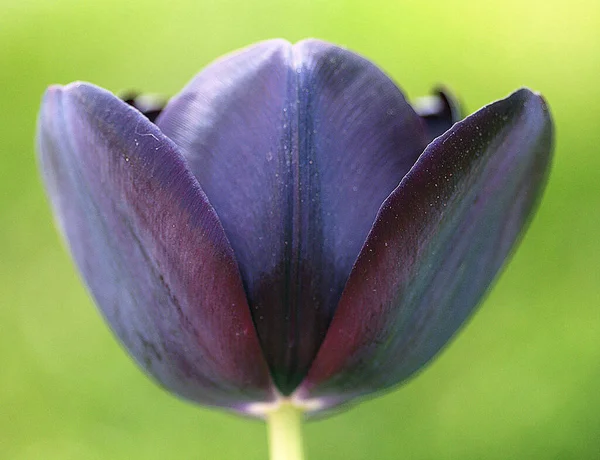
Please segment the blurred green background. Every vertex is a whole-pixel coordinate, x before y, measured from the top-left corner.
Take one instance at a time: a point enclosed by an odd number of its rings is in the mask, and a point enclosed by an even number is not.
[[[441,81],[456,90],[470,112],[524,84],[545,94],[557,124],[556,158],[544,202],[523,244],[480,311],[447,350],[426,371],[401,388],[334,417],[309,424],[306,428],[308,459],[599,459],[600,455],[600,89],[600,2],[596,0],[544,1],[340,1],[159,1],[0,0],[0,459],[265,459],[267,454],[264,424],[181,402],[154,386],[135,366],[115,342],[91,303],[56,233],[38,175],[33,148],[35,117],[42,93],[47,85],[85,79],[115,91],[132,88],[173,95],[202,67],[221,54],[262,39],[280,36],[294,41],[311,35],[350,47],[380,64],[414,99]]]

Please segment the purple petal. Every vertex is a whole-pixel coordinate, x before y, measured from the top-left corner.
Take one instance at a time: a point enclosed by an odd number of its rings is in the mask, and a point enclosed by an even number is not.
[[[429,361],[447,342],[478,304],[525,228],[538,202],[546,180],[552,148],[553,130],[549,112],[542,98],[527,90],[520,90],[509,97],[486,107],[459,123],[429,146],[399,186],[384,203],[353,270],[323,345],[299,393],[304,397],[320,398],[323,405],[335,405],[351,398],[384,389],[403,381]]]
[[[259,44],[220,60],[203,71],[169,104],[157,120],[157,124],[183,151],[194,173],[218,214],[236,255],[261,343],[277,385],[284,394],[289,394],[303,378],[321,343],[339,300],[343,287],[382,202],[399,183],[426,145],[422,123],[393,82],[372,64],[352,52],[318,41],[305,41],[293,46],[281,39]]]
[[[439,88],[434,91],[432,95],[420,98],[415,101],[415,110],[421,117],[425,124],[429,142],[441,135],[451,128],[453,124],[462,119],[461,109],[458,101],[446,88]]]
[[[246,403],[271,399],[270,379],[254,329],[234,256],[217,217],[175,145],[139,112],[106,91],[88,84],[77,84],[50,88],[44,99],[38,125],[38,144],[42,171],[58,222],[81,272],[97,304],[115,332],[140,365],[163,385],[179,395],[202,403],[244,410]]]

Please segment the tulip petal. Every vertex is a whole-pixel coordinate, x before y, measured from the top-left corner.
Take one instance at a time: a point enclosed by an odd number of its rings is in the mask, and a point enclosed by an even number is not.
[[[446,132],[455,123],[462,118],[461,109],[458,101],[449,91],[443,88],[437,88],[433,93],[433,95],[420,98],[416,100],[414,105],[416,111],[422,118],[426,125],[429,142]]]
[[[219,61],[202,71],[182,92],[169,103],[156,122],[162,131],[182,149],[192,170],[219,216],[237,258],[260,340],[274,379],[281,392],[288,395],[303,378],[323,339],[351,269],[382,202],[397,185],[427,144],[423,124],[392,81],[371,63],[349,51],[315,40],[304,41],[293,46],[282,40],[273,40],[248,48]]]
[[[553,141],[553,129],[548,109],[540,96],[523,89],[500,101],[486,107],[454,126],[430,145],[398,187],[384,203],[353,270],[327,335],[312,368],[297,394],[301,397],[317,399],[324,406],[333,406],[350,399],[390,387],[404,380],[427,363],[448,341],[473,310],[487,290],[528,223],[538,202],[547,177]]]
[[[104,90],[88,84],[77,83],[64,87],[50,87],[44,99],[38,124],[38,140],[41,168],[58,222],[90,291],[110,326],[142,368],[173,392],[195,401],[244,411],[249,402],[271,400],[270,378],[253,325],[233,252],[216,215],[175,145],[138,111]]]

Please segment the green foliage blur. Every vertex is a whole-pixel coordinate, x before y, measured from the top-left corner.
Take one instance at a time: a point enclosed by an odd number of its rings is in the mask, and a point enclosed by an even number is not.
[[[115,91],[134,89],[170,95],[178,91],[200,68],[224,53],[263,39],[281,37],[294,41],[313,36],[347,46],[375,61],[414,98],[428,93],[432,86],[442,82],[455,90],[470,112],[524,85],[545,94],[555,118],[557,138],[554,166],[541,208],[518,252],[479,312],[457,338],[429,368],[400,388],[325,420],[308,423],[306,430],[308,459],[461,459],[599,459],[600,451],[600,1],[507,0],[405,1],[396,0],[256,1],[181,0],[159,1],[0,0],[0,459],[92,459],[265,459],[267,454],[264,424],[177,400],[147,380],[117,344],[93,306],[57,234],[39,178],[34,151],[35,120],[42,93],[49,84],[86,80]]]

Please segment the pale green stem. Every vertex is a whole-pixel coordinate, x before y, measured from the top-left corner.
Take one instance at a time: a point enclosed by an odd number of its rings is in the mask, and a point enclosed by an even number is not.
[[[302,424],[303,414],[301,410],[288,403],[283,403],[278,407],[267,415],[270,460],[304,460],[304,454],[302,432]]]

